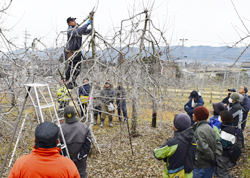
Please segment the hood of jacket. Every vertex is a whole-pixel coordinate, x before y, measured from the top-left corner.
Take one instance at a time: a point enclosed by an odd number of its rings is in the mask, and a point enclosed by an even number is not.
[[[181,132],[175,131],[174,133],[174,137],[177,137],[186,144],[190,143],[190,140],[193,138],[194,134],[194,130],[191,128],[193,127],[189,127],[189,128]]]

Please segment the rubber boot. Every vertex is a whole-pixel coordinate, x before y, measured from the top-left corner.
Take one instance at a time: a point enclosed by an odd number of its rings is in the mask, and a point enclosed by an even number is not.
[[[97,125],[97,116],[94,116],[94,125]]]
[[[112,127],[113,127],[112,120],[112,118],[109,118],[109,126]]]
[[[103,127],[104,125],[104,119],[101,119],[101,122],[100,127]]]

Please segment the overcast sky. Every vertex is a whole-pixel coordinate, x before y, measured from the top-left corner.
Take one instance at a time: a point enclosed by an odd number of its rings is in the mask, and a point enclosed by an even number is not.
[[[231,0],[155,0],[154,7],[151,18],[161,29],[165,24],[168,28],[165,34],[168,41],[171,45],[179,45],[181,38],[189,39],[185,42],[185,46],[207,45],[212,46],[223,46],[227,44],[231,45],[240,39],[239,32],[242,37],[246,36],[246,31],[237,15],[232,4]],[[8,15],[0,16],[0,24],[2,29],[7,29],[11,28],[10,32],[4,32],[8,38],[13,38],[17,37],[15,43],[22,45],[24,42],[24,32],[26,29],[31,36],[28,41],[29,46],[34,38],[41,38],[45,44],[51,46],[54,44],[57,33],[67,29],[67,25],[66,20],[68,16],[76,17],[79,23],[86,17],[96,4],[97,0],[38,0],[13,0],[11,6],[7,11]],[[154,2],[151,0],[99,0],[99,4],[95,16],[95,25],[98,32],[104,36],[109,34],[112,29],[120,25],[120,21],[129,17],[128,11],[133,12],[132,6],[136,1],[136,13],[140,12],[144,10],[142,1],[146,7],[148,2]],[[250,0],[233,0],[234,3],[240,15],[250,31],[250,15],[249,10],[250,4]],[[0,7],[9,2],[9,0],[0,0]]]

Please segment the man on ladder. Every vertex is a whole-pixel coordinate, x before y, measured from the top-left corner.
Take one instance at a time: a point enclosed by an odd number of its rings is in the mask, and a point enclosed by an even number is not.
[[[86,28],[91,24],[91,20],[89,18],[88,23],[80,27],[76,27],[77,25],[75,19],[77,18],[68,17],[70,18],[67,18],[68,29],[67,32],[67,42],[65,52],[65,58],[67,59],[71,57],[73,55],[75,55],[72,60],[69,61],[69,64],[65,74],[66,76],[66,82],[68,82],[67,86],[69,89],[73,89],[76,85],[77,87],[76,80],[77,76],[80,74],[81,66],[81,59],[82,55],[81,51],[78,51],[80,48],[82,44],[82,35],[86,35],[90,33],[91,31],[91,29]],[[72,81],[69,81],[70,77],[72,77]],[[75,72],[72,74],[73,70]],[[75,54],[73,53],[76,52]]]

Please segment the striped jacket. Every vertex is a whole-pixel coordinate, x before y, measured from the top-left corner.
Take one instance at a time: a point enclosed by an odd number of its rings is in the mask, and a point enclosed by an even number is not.
[[[221,125],[220,136],[220,141],[222,145],[223,149],[223,153],[222,156],[228,157],[228,154],[227,147],[232,146],[234,143],[235,145],[236,139],[235,132],[235,128],[231,127],[234,125],[227,125],[223,124]]]
[[[241,103],[237,102],[235,103],[230,103],[228,106],[228,111],[233,115],[234,121],[233,126],[235,126],[239,128],[237,129],[241,129],[241,123],[243,119],[243,114],[244,108],[239,104]]]

